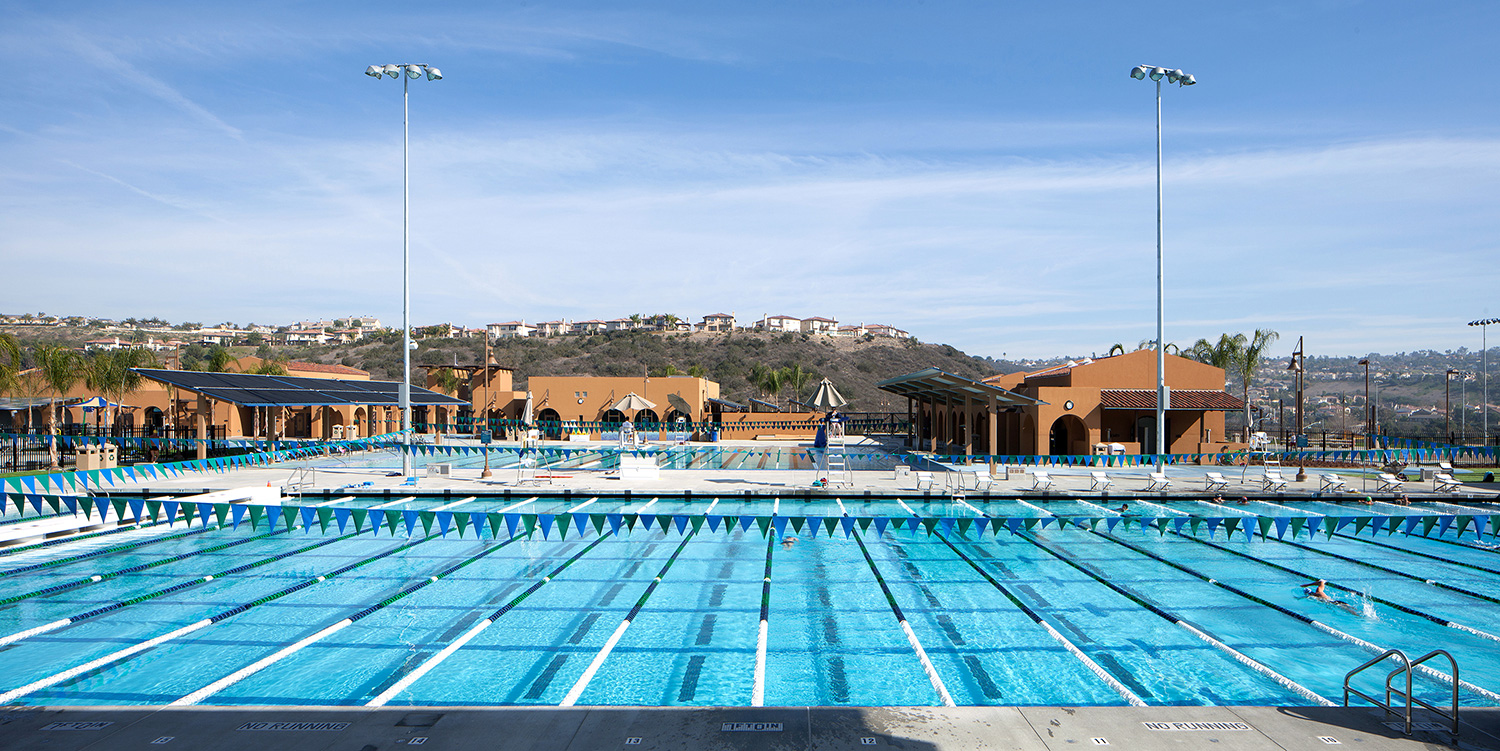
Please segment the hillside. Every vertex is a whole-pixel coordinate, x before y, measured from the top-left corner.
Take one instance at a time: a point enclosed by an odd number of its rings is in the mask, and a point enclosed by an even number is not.
[[[881,392],[873,385],[881,380],[927,367],[936,367],[955,374],[978,379],[999,373],[990,361],[969,356],[951,346],[895,340],[866,340],[787,334],[736,332],[729,334],[620,332],[593,336],[502,340],[491,347],[493,360],[515,371],[516,388],[524,389],[528,375],[600,375],[613,376],[662,375],[673,369],[679,373],[700,373],[720,384],[723,398],[741,402],[762,395],[750,381],[756,366],[775,369],[799,365],[814,375],[799,397],[807,399],[820,377],[829,377],[850,402],[850,411],[905,411],[905,401]],[[375,378],[400,379],[399,340],[393,335],[371,342],[287,350],[294,359],[343,364],[369,370]],[[483,356],[483,342],[477,339],[428,339],[419,341],[412,367],[477,364]]]

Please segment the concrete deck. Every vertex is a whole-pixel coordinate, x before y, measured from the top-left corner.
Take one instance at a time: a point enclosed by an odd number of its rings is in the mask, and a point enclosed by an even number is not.
[[[889,708],[472,708],[422,707],[371,709],[355,708],[259,707],[233,708],[79,707],[0,709],[0,747],[10,751],[72,751],[76,749],[153,749],[319,751],[325,750],[376,751],[395,748],[566,751],[589,749],[677,749],[738,751],[808,749],[901,749],[931,751],[969,751],[980,749],[1059,751],[1101,747],[1128,749],[1214,749],[1224,751],[1290,751],[1349,747],[1372,751],[1452,748],[1500,751],[1500,709],[1463,710],[1460,737],[1455,746],[1446,730],[1419,729],[1406,738],[1392,717],[1372,708],[1236,707],[1078,708],[1037,707]]]

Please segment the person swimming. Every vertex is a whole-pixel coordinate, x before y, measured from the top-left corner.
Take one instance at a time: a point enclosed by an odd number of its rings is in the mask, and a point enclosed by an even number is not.
[[[782,538],[781,543],[784,549],[790,549],[798,540],[797,536],[788,535]]]
[[[1129,508],[1129,503],[1124,503],[1117,509],[1117,513],[1124,514],[1128,512]]]
[[[1359,614],[1354,604],[1338,599],[1327,593],[1326,588],[1327,580],[1321,579],[1302,585],[1307,598],[1341,607],[1353,613]]]

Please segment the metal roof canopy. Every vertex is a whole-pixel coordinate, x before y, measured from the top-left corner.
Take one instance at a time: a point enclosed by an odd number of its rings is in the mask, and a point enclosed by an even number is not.
[[[999,406],[1027,406],[1046,403],[1039,400],[1012,392],[989,384],[948,373],[935,368],[929,368],[876,383],[878,389],[900,396],[931,401],[950,401],[963,402],[965,398],[971,398],[986,404],[990,397],[994,397]]]
[[[156,369],[132,369],[147,379],[203,395],[216,400],[250,407],[333,406],[348,405],[399,406],[399,381],[367,381],[230,373],[218,373]],[[411,386],[411,406],[443,405],[462,406],[469,402],[426,389]]]

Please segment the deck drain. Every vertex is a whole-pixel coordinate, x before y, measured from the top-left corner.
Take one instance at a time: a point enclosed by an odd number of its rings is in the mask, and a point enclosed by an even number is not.
[[[1336,745],[1341,745],[1341,742],[1335,738],[1330,736],[1318,736],[1317,738],[1325,744]]]
[[[1091,739],[1093,745],[1106,746],[1110,744],[1106,738],[1096,737]]]

